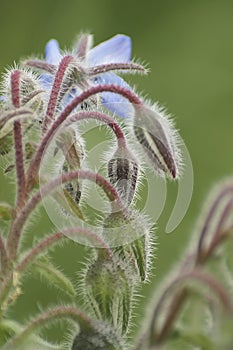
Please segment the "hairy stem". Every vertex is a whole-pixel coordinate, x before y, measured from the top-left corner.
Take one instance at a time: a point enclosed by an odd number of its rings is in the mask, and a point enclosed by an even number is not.
[[[27,203],[22,209],[18,216],[13,223],[8,237],[7,246],[8,251],[11,258],[15,260],[21,235],[22,230],[25,223],[31,213],[39,203],[43,197],[49,195],[53,191],[59,186],[64,183],[71,181],[78,178],[81,179],[87,179],[94,182],[103,189],[110,202],[112,202],[116,204],[120,211],[127,212],[123,205],[119,196],[115,188],[104,178],[98,174],[93,173],[89,171],[81,170],[77,170],[77,171],[69,173],[64,174],[60,176],[48,183],[41,187],[41,188]]]
[[[129,62],[131,63],[114,63],[98,65],[90,68],[89,74],[92,75],[98,75],[98,74],[114,70],[127,70],[131,71],[133,70],[145,73],[146,71],[146,69],[142,66],[140,64]]]
[[[166,316],[165,320],[160,330],[155,331],[157,322],[162,308],[166,299],[174,290],[179,284],[187,281],[188,280],[196,280],[202,283],[208,287],[214,292],[225,308],[227,312],[233,313],[233,307],[232,303],[231,298],[226,292],[219,282],[214,278],[210,275],[200,270],[196,269],[194,270],[183,274],[179,276],[174,280],[170,284],[165,290],[159,300],[153,314],[151,323],[150,332],[150,345],[159,344],[157,343],[164,341],[170,331],[170,330],[182,307],[186,301],[188,296],[187,289],[184,287],[177,293],[172,301],[171,309]]]
[[[22,63],[26,66],[28,66],[42,70],[43,70],[53,75],[56,70],[56,65],[50,64],[45,61],[41,60],[27,60]]]
[[[77,106],[85,100],[94,95],[98,93],[105,92],[105,91],[110,92],[117,93],[128,99],[132,103],[140,106],[143,104],[140,100],[132,91],[122,87],[112,84],[107,84],[103,85],[100,85],[89,88],[79,95],[73,98],[73,99],[64,109],[58,117],[53,123],[49,130],[45,134],[33,158],[29,167],[27,177],[28,177],[27,186],[28,192],[32,188],[35,182],[40,166],[42,157],[48,143],[51,138],[57,129]]]
[[[21,208],[24,202],[25,192],[25,183],[26,185],[24,166],[24,158],[23,141],[21,121],[19,120],[14,121],[14,126],[13,130],[14,134],[15,159],[16,168],[17,184],[17,189],[16,212]],[[18,70],[16,70],[11,73],[11,90],[12,102],[15,108],[20,108],[20,86],[21,72]]]
[[[81,329],[93,329],[93,323],[91,319],[83,312],[76,308],[71,306],[60,306],[46,311],[40,314],[29,323],[23,331],[19,334],[10,339],[6,345],[4,346],[2,350],[8,350],[17,349],[23,342],[27,340],[27,337],[34,333],[39,329],[54,321],[59,320],[62,318],[68,319],[78,323]]]
[[[103,122],[109,126],[112,129],[116,136],[118,142],[118,146],[126,146],[126,142],[124,134],[122,130],[118,124],[117,124],[113,118],[105,114],[99,112],[93,111],[88,111],[83,112],[80,112],[74,115],[67,119],[65,126],[66,127],[77,121],[79,121],[87,119],[94,119]]]
[[[224,197],[229,195],[232,196],[233,194],[233,184],[230,183],[223,187],[221,191],[220,191],[218,195],[213,202],[209,210],[203,225],[200,236],[198,244],[197,254],[196,261],[197,265],[202,259],[203,251],[205,251],[204,242],[208,229],[213,218],[219,205]]]
[[[4,242],[2,234],[0,232],[0,253],[1,269],[1,275],[2,277],[8,264],[8,257],[6,249],[5,242]]]
[[[43,133],[47,130],[53,119],[56,108],[59,95],[62,91],[61,87],[64,79],[65,74],[69,66],[73,59],[73,57],[68,55],[64,57],[63,58],[60,63],[54,79],[53,85],[51,91],[47,109],[44,122],[43,129]]]
[[[0,121],[0,129],[2,129],[6,123],[12,119],[14,119],[18,117],[18,116],[22,118],[24,115],[27,116],[31,115],[32,113],[32,111],[28,109],[24,109],[20,108],[22,109],[18,109],[11,111],[10,111],[2,115],[1,114]]]
[[[17,211],[21,208],[24,202],[25,198],[25,187],[26,183],[24,167],[24,161],[23,144],[22,139],[23,141],[22,130],[21,121],[15,121],[14,124],[14,136],[15,156],[16,171],[17,179],[17,192],[16,211]]]
[[[42,240],[36,246],[29,250],[25,257],[18,264],[15,269],[16,271],[21,273],[27,269],[27,267],[35,261],[39,255],[48,250],[52,246],[60,242],[65,239],[75,239],[76,237],[83,236],[90,244],[98,247],[104,249],[105,253],[110,257],[112,256],[110,249],[107,245],[98,235],[91,231],[81,227],[70,228],[66,229],[61,232],[58,232],[51,235]]]

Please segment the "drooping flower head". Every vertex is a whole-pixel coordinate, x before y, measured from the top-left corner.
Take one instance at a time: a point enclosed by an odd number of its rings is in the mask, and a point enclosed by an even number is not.
[[[131,89],[131,87],[118,75],[113,71],[126,72],[131,72],[136,71],[145,72],[145,69],[141,65],[130,62],[132,48],[131,39],[125,35],[119,34],[100,44],[93,48],[89,48],[92,41],[92,35],[85,34],[80,37],[74,54],[78,60],[83,76],[79,83],[73,86],[69,93],[70,97],[81,93],[84,87],[85,87],[103,84],[112,84]],[[132,117],[134,112],[133,107],[127,99],[117,94],[109,92],[101,92],[101,99],[104,106],[113,113],[120,117],[127,118]],[[51,39],[47,44],[45,50],[45,57],[46,61],[49,65],[58,66],[63,56],[58,43],[55,39]],[[43,85],[48,88],[51,84],[53,80],[53,75],[46,73],[41,76]]]

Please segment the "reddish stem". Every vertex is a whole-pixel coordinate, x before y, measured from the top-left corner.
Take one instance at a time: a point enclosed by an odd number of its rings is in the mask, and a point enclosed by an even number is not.
[[[94,328],[94,323],[90,317],[82,311],[72,306],[59,306],[52,308],[43,312],[34,318],[25,328],[22,332],[10,338],[6,345],[4,347],[5,350],[18,349],[23,342],[26,341],[28,336],[35,333],[37,329],[44,326],[49,323],[53,322],[56,320],[60,320],[63,318],[75,321],[77,323],[78,323],[81,329],[89,330]]]
[[[8,261],[8,257],[6,249],[5,243],[3,239],[3,237],[0,233],[0,253],[1,269],[1,275],[3,275],[6,267],[7,267]]]
[[[68,55],[64,57],[63,58],[60,63],[54,79],[49,101],[44,122],[43,131],[45,132],[48,128],[49,124],[51,124],[51,123],[54,118],[54,116],[55,110],[57,106],[57,102],[62,89],[61,88],[64,78],[66,72],[69,66],[73,59],[73,57]]]
[[[122,213],[127,213],[115,188],[104,178],[101,175],[93,173],[89,171],[81,170],[64,174],[44,185],[26,204],[22,209],[19,215],[13,223],[8,237],[7,246],[9,256],[15,259],[17,252],[22,230],[25,223],[27,219],[31,213],[35,208],[44,196],[48,195],[57,187],[66,182],[69,182],[78,178],[81,179],[86,179],[90,180],[94,182],[103,189],[108,198],[110,202],[114,202]]]
[[[15,155],[15,159],[17,179],[17,186],[18,194],[17,192],[16,210],[22,207],[24,201],[25,195],[25,183],[26,185],[24,166],[24,160],[23,141],[22,128],[20,119],[19,120],[14,121],[14,135]],[[11,90],[12,102],[15,108],[20,108],[20,84],[21,72],[18,70],[16,70],[11,73]]]
[[[49,248],[55,244],[57,244],[62,240],[74,237],[74,238],[78,235],[82,235],[87,238],[89,242],[95,246],[96,244],[99,248],[103,248],[108,257],[112,258],[112,254],[110,249],[104,241],[95,233],[91,231],[81,227],[75,227],[73,228],[69,228],[62,231],[64,232],[58,232],[51,235],[42,240],[34,247],[29,251],[22,261],[18,263],[15,270],[19,272],[24,271],[26,267],[30,264],[42,253]]]
[[[73,99],[64,109],[59,116],[53,123],[49,130],[47,131],[42,140],[32,160],[28,170],[28,174],[27,191],[30,191],[33,186],[39,170],[42,157],[48,143],[50,139],[59,126],[60,126],[73,110],[81,103],[93,95],[106,91],[106,92],[110,92],[117,93],[128,99],[132,103],[140,106],[143,104],[140,100],[132,91],[127,89],[123,87],[112,84],[107,84],[103,85],[99,85],[89,88],[79,95],[73,98]]]
[[[17,116],[28,115],[28,117],[31,113],[32,115],[32,111],[28,109],[24,109],[20,108],[22,109],[17,109],[13,111],[11,111],[7,113],[2,115],[0,119],[0,128],[1,128],[10,120],[17,117]]]
[[[122,130],[118,124],[117,124],[113,118],[105,114],[99,112],[91,111],[83,111],[85,112],[80,112],[74,115],[72,115],[68,120],[67,118],[67,123],[65,124],[65,128],[66,127],[75,122],[87,119],[94,119],[103,122],[109,126],[112,129],[116,136],[118,142],[118,146],[126,146],[126,142],[124,134]]]
[[[130,62],[131,63],[114,63],[98,65],[90,68],[89,73],[89,75],[98,75],[98,74],[114,70],[134,70],[142,72],[146,72],[145,68],[139,64]]]
[[[184,286],[179,293],[176,294],[172,301],[172,305],[171,312],[169,312],[160,330],[155,332],[156,321],[157,321],[162,308],[166,299],[170,293],[174,293],[174,289],[182,283],[190,279],[190,280],[194,279],[204,284],[210,288],[218,297],[228,312],[233,313],[233,307],[232,302],[230,296],[226,293],[224,289],[218,281],[210,275],[200,270],[196,269],[179,276],[174,280],[170,284],[165,290],[160,298],[154,311],[151,323],[150,332],[150,345],[159,344],[157,343],[164,341],[172,326],[177,316],[180,311],[181,307],[187,299],[188,293]]]
[[[204,222],[204,224],[201,230],[200,238],[199,239],[197,252],[196,263],[197,264],[201,261],[203,257],[202,257],[204,249],[204,242],[210,223],[222,199],[226,196],[230,194],[233,195],[233,185],[231,184],[227,184],[220,192],[216,198],[215,199],[211,206]]]
[[[35,68],[43,70],[53,75],[56,70],[56,65],[50,64],[45,61],[37,60],[28,60],[24,62],[24,66],[25,65]]]
[[[91,35],[89,34],[83,34],[79,40],[77,45],[76,54],[80,59],[85,59],[89,48],[91,39]]]

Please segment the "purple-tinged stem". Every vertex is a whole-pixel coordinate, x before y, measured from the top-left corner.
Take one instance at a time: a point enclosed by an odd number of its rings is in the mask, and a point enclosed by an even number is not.
[[[230,199],[225,206],[220,218],[218,224],[216,228],[216,234],[218,234],[222,231],[224,230],[224,225],[226,222],[228,218],[232,212],[233,202],[233,198],[230,198]]]
[[[202,261],[202,256],[204,247],[203,246],[205,237],[212,219],[214,216],[219,204],[220,204],[222,199],[226,196],[230,194],[233,196],[233,184],[229,184],[223,188],[215,199],[210,208],[207,215],[203,226],[201,230],[200,237],[199,239],[197,252],[196,263],[198,264],[201,259]]]
[[[103,122],[109,126],[112,129],[116,136],[118,142],[118,146],[126,146],[126,142],[125,137],[123,131],[119,125],[113,118],[105,114],[96,111],[86,111],[82,112],[78,112],[78,113],[73,115],[69,118],[68,118],[66,123],[65,126],[66,127],[75,122],[87,119],[94,119]]]
[[[27,66],[28,66],[42,70],[43,70],[51,74],[54,74],[56,70],[56,65],[50,64],[45,61],[41,60],[28,60],[22,63]]]
[[[37,96],[42,93],[44,93],[44,90],[38,90],[34,91],[24,98],[22,100],[22,104],[26,104],[30,101],[31,101]]]
[[[11,74],[11,93],[12,103],[15,108],[20,108],[20,84],[21,72],[18,70],[14,70]]]
[[[8,264],[8,257],[6,249],[5,242],[4,242],[2,234],[0,232],[0,253],[1,269],[1,276],[3,275],[6,268]]]
[[[25,184],[26,184],[24,168],[23,144],[22,141],[23,137],[22,132],[21,121],[15,121],[14,124],[14,135],[15,155],[16,172],[17,176],[17,183],[18,191],[16,205],[16,211],[17,211],[22,207],[25,197]]]
[[[57,106],[57,102],[62,89],[61,89],[65,74],[69,66],[73,59],[73,57],[69,55],[68,55],[64,57],[63,58],[60,63],[56,73],[51,91],[47,109],[43,127],[43,131],[45,132],[48,128],[54,118],[54,114]]]
[[[39,242],[36,246],[29,250],[29,251],[26,255],[22,260],[23,261],[19,262],[15,269],[16,271],[20,272],[24,271],[26,267],[34,261],[43,251],[54,245],[58,243],[64,239],[67,238],[62,232],[57,232],[47,237]]]
[[[37,177],[38,171],[40,167],[40,163],[44,152],[47,145],[50,139],[59,126],[60,126],[73,110],[81,103],[93,95],[103,92],[112,92],[121,95],[129,100],[133,104],[140,106],[142,106],[141,100],[130,90],[123,87],[112,84],[106,84],[102,85],[99,85],[89,88],[79,95],[73,98],[73,99],[64,109],[58,117],[53,123],[49,130],[47,131],[42,140],[33,158],[29,167],[27,176],[28,180],[27,185],[27,190],[30,191],[34,184],[34,182]]]
[[[213,253],[216,248],[222,241],[226,239],[230,236],[230,232],[232,232],[232,227],[228,229],[226,229],[223,227],[232,211],[233,203],[233,198],[230,198],[228,202],[227,202],[221,215],[218,223],[209,246],[210,247],[203,249],[202,247],[202,252],[199,256],[197,262],[196,260],[196,265],[201,264],[209,258]]]
[[[139,64],[135,63],[112,63],[108,64],[105,64],[99,65],[89,68],[89,75],[93,76],[96,75],[110,71],[115,70],[127,70],[131,71],[133,70],[143,72],[145,73],[146,71],[144,67]]]
[[[16,170],[17,180],[17,189],[16,212],[21,208],[24,202],[25,198],[25,187],[26,183],[24,167],[24,160],[23,141],[22,128],[20,119],[19,120],[14,121],[14,129],[13,127],[14,135],[15,157]],[[11,73],[11,90],[12,102],[15,108],[20,108],[20,84],[21,72],[18,70],[16,70]]]
[[[0,121],[0,129],[10,120],[13,118],[18,117],[16,116],[28,115],[32,114],[32,111],[28,109],[24,109],[20,108],[22,109],[17,109],[13,111],[10,111],[5,114],[1,116]]]
[[[30,199],[22,209],[18,216],[13,223],[8,237],[7,246],[8,251],[10,257],[14,260],[16,257],[17,252],[22,229],[27,219],[31,213],[35,208],[44,196],[48,195],[57,187],[64,183],[72,181],[78,178],[81,179],[87,179],[94,182],[103,189],[110,202],[112,202],[116,204],[120,211],[127,214],[127,210],[124,206],[116,190],[105,178],[98,174],[93,173],[89,171],[81,170],[77,170],[77,171],[64,174],[58,177],[41,187],[39,191]]]
[[[4,350],[18,349],[23,342],[27,340],[27,337],[34,333],[38,329],[45,326],[50,323],[63,318],[77,322],[82,330],[88,330],[94,328],[94,323],[90,317],[82,311],[72,306],[57,306],[59,307],[52,308],[43,312],[33,319],[25,328],[22,332],[16,335],[8,341],[8,343],[4,346]]]
[[[208,248],[208,250],[206,250],[205,254],[202,255],[202,259],[200,261],[199,259],[199,264],[202,264],[210,258],[213,254],[216,248],[225,240],[233,236],[233,229],[232,227],[222,232],[217,232],[216,230],[216,233],[213,238]]]
[[[21,273],[23,271],[31,264],[37,259],[37,257],[52,246],[60,242],[65,239],[78,237],[81,235],[88,240],[89,244],[90,243],[94,246],[104,249],[104,250],[108,257],[112,258],[112,254],[110,249],[104,241],[95,233],[87,229],[79,227],[70,228],[66,229],[61,232],[58,232],[51,235],[42,240],[32,249],[30,249],[26,256],[25,256],[21,262],[19,262],[15,269],[16,271]]]
[[[210,275],[200,270],[197,269],[190,272],[188,272],[179,276],[169,284],[169,285],[165,290],[160,298],[154,311],[153,316],[151,321],[150,334],[150,344],[152,345],[157,344],[163,342],[166,338],[177,316],[180,311],[182,306],[187,299],[188,293],[187,289],[185,287],[180,291],[176,295],[172,302],[170,310],[160,330],[156,334],[155,330],[155,326],[162,308],[167,297],[170,293],[174,293],[174,289],[182,283],[188,280],[192,280],[193,279],[198,281],[209,287],[217,296],[227,311],[233,314],[233,306],[231,298],[218,281]]]

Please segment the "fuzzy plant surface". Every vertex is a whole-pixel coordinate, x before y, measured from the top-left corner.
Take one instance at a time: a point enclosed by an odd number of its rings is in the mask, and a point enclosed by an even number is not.
[[[137,61],[131,60],[131,40],[128,36],[119,34],[93,47],[91,34],[81,34],[71,51],[62,51],[54,38],[46,44],[45,59],[29,58],[7,70],[2,77],[0,105],[0,148],[2,172],[16,193],[13,204],[0,199],[0,349],[5,350],[136,350],[174,349],[233,350],[233,344],[233,214],[233,179],[229,178],[218,185],[206,201],[189,247],[183,252],[181,260],[148,302],[150,311],[141,322],[139,334],[132,336],[131,330],[135,301],[139,301],[138,288],[150,280],[150,270],[155,254],[155,223],[141,206],[145,193],[140,190],[144,183],[146,170],[154,177],[180,181],[186,165],[181,148],[181,140],[171,120],[161,108],[141,97],[125,80],[125,75],[134,73],[147,74],[147,69]],[[12,317],[12,311],[25,291],[25,276],[39,273],[55,288],[62,290],[69,295],[70,302],[60,301],[32,314],[29,309],[24,311],[28,319],[24,323]],[[50,259],[51,252],[67,240],[72,240],[78,245],[85,245],[87,257],[85,265],[71,280]],[[44,207],[51,221],[51,230],[40,239],[40,232],[33,232],[35,239],[31,245],[26,244],[33,218],[39,207]],[[43,329],[57,323],[61,324],[64,332],[63,340],[53,343],[45,338]],[[93,152],[88,143],[100,140],[98,145]],[[103,129],[107,139],[103,139]],[[78,278],[79,284],[73,283]],[[155,197],[153,203],[160,199]]]

